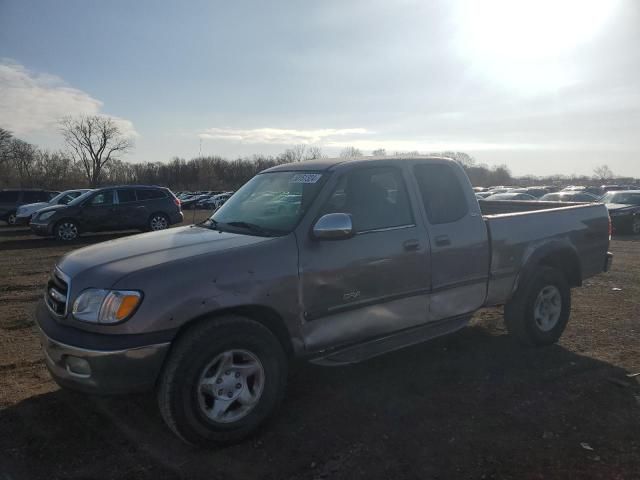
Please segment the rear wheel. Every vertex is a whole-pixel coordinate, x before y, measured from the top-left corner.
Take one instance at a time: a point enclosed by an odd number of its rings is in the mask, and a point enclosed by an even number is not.
[[[182,439],[191,444],[214,443],[223,444],[237,441],[253,432],[272,413],[284,394],[287,372],[286,356],[279,342],[267,328],[256,322],[242,317],[228,316],[194,326],[181,337],[173,348],[160,380],[158,390],[158,402],[161,413],[168,426]]]
[[[62,220],[56,225],[54,229],[54,233],[57,239],[63,241],[71,241],[77,239],[79,235],[79,231],[77,223],[72,220]]]
[[[505,323],[510,334],[523,344],[532,345],[549,345],[557,342],[564,330],[569,319],[571,307],[571,295],[570,288],[564,275],[559,270],[549,267],[539,267],[518,289],[514,296],[505,306]]]
[[[14,212],[10,212],[7,218],[7,223],[11,226],[15,225],[16,223],[16,213]]]
[[[168,217],[164,214],[160,213],[156,213],[151,216],[149,220],[148,229],[151,231],[157,231],[167,229],[169,226],[169,221]]]

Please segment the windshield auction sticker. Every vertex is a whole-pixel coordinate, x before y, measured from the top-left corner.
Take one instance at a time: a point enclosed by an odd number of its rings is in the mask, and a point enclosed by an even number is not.
[[[291,178],[290,183],[315,184],[320,178],[321,178],[322,174],[314,173],[310,173],[306,174],[296,174]]]

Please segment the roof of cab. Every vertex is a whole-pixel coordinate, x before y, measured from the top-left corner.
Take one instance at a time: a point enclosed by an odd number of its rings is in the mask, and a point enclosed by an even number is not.
[[[412,156],[408,157],[402,156],[393,156],[361,157],[350,159],[338,158],[334,158],[288,163],[275,166],[264,170],[260,173],[268,173],[280,171],[324,171],[345,163],[353,164],[366,163],[371,163],[395,161],[414,160],[436,160],[454,162],[450,158],[434,156],[424,155],[426,156]]]

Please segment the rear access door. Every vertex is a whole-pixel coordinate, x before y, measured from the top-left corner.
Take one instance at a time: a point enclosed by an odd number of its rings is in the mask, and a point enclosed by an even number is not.
[[[418,160],[413,163],[411,167],[417,190],[421,199],[422,213],[426,221],[431,249],[431,271],[430,320],[434,321],[468,314],[481,307],[484,303],[486,297],[489,271],[490,254],[487,230],[469,181],[461,167],[450,162],[431,160],[422,162]]]

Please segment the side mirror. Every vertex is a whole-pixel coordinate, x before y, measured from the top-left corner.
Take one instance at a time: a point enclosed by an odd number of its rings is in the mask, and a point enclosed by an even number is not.
[[[351,216],[350,214],[342,213],[331,213],[324,215],[318,219],[313,228],[313,235],[316,239],[327,240],[337,240],[349,238],[353,236],[353,226]]]

